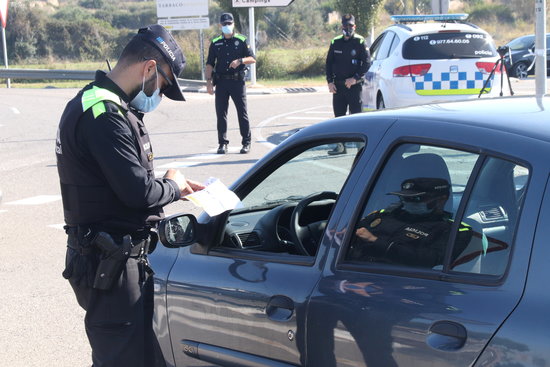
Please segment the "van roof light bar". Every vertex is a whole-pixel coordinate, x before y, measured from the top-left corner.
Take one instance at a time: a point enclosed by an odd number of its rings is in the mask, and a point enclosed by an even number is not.
[[[432,21],[449,22],[464,21],[468,18],[469,14],[463,13],[458,14],[440,14],[418,15],[395,15],[391,16],[391,20],[397,23],[402,23],[421,22]]]

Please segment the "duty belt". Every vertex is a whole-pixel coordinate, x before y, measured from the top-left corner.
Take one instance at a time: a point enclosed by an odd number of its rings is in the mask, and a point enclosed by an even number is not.
[[[76,231],[76,227],[71,227],[67,229],[68,239],[67,246],[72,249],[78,252],[82,255],[88,255],[92,253],[97,250],[95,246],[82,246],[79,242]],[[150,236],[145,239],[136,240],[132,240],[132,246],[130,254],[130,257],[136,258],[148,253],[149,247],[151,240]]]
[[[239,73],[235,73],[233,74],[218,74],[217,77],[218,79],[227,80],[243,80]]]

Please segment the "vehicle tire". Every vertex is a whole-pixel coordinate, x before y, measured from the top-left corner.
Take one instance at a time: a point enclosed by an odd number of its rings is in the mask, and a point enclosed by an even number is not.
[[[380,93],[377,98],[377,102],[376,107],[377,105],[377,110],[385,109],[385,103],[382,95]]]
[[[528,65],[522,62],[520,62],[515,64],[512,68],[511,72],[512,76],[514,76],[519,79],[526,79],[528,76]]]

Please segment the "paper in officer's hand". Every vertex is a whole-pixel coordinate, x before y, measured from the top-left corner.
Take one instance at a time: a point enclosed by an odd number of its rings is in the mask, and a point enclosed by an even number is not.
[[[185,198],[203,209],[211,217],[236,208],[241,208],[243,207],[242,203],[235,193],[229,190],[219,179],[213,178],[209,178],[205,184],[205,189],[193,193],[185,196]]]

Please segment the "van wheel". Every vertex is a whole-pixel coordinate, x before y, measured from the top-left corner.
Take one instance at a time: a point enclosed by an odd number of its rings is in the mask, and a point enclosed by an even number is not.
[[[385,105],[384,100],[382,95],[379,95],[377,99],[377,110],[385,109]]]

